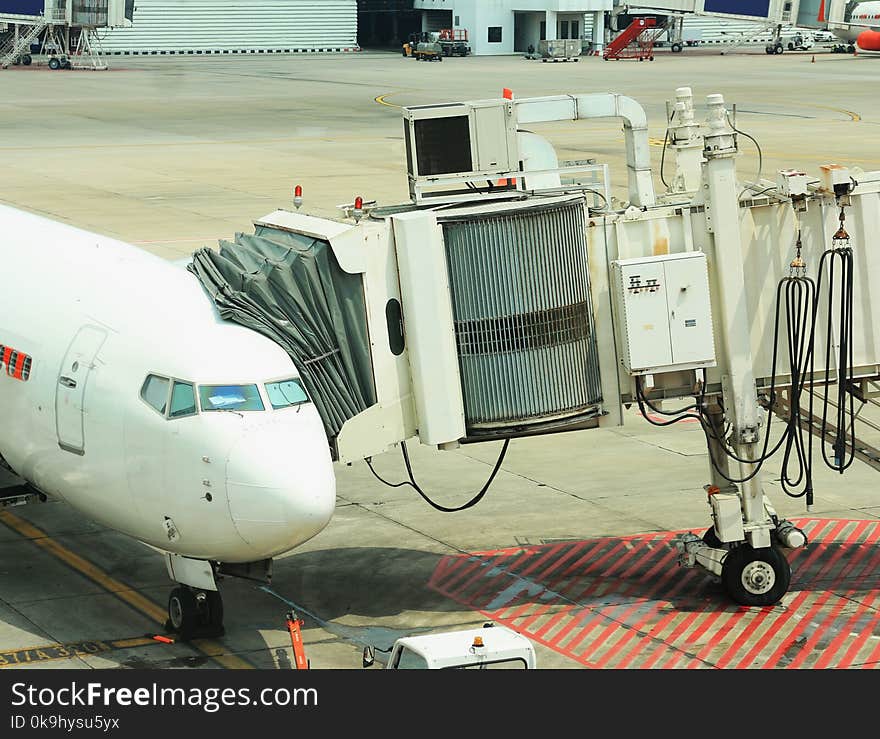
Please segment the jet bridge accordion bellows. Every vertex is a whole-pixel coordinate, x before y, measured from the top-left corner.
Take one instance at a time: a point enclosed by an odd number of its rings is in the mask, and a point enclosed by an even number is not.
[[[438,217],[444,232],[468,440],[512,436],[596,425],[602,399],[590,288],[583,198],[547,203],[524,203],[497,209],[470,210]]]

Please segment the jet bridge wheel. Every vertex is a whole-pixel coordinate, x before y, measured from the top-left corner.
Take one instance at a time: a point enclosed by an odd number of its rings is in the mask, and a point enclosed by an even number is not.
[[[791,578],[791,570],[788,561],[780,548],[774,546],[756,549],[747,544],[743,544],[730,550],[724,560],[722,568],[722,583],[729,596],[737,603],[747,606],[769,606],[778,602],[787,592]]]

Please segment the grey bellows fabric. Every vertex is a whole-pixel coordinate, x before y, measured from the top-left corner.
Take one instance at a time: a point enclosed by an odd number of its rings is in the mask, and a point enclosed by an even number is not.
[[[196,275],[214,300],[222,317],[260,332],[280,345],[290,356],[322,418],[331,445],[345,421],[376,403],[362,277],[344,272],[339,266],[329,242],[264,226],[257,226],[254,235],[236,234],[234,242],[220,241],[220,252],[205,248],[196,252],[188,269]]]

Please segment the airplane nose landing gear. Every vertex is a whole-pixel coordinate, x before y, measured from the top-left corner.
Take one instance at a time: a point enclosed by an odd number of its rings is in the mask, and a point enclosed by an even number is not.
[[[224,635],[222,597],[218,591],[206,591],[194,590],[184,584],[173,589],[169,597],[168,606],[168,619],[165,630],[176,632],[181,642],[196,638],[214,638]]]

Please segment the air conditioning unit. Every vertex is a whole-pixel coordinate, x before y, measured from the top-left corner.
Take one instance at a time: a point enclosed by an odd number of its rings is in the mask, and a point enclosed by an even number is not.
[[[465,103],[404,107],[404,121],[408,171],[411,196],[416,203],[449,195],[449,191],[437,191],[438,187],[458,187],[457,193],[466,193],[472,200],[475,189],[490,190],[512,186],[512,182],[499,185],[497,181],[520,170],[520,158],[517,143],[517,129],[513,103],[508,100],[488,100]]]

